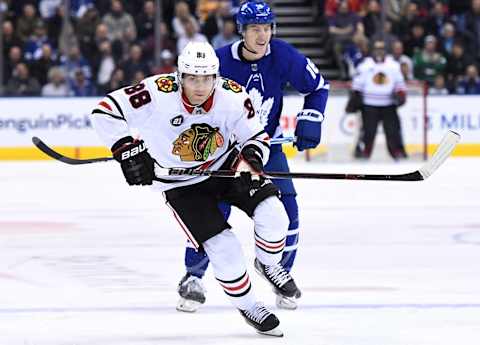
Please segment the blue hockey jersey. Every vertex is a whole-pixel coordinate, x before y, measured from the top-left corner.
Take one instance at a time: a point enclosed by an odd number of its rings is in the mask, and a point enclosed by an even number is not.
[[[265,56],[255,61],[248,61],[242,58],[240,52],[242,45],[242,40],[215,50],[220,60],[220,75],[234,80],[245,87],[251,99],[257,114],[270,137],[276,137],[281,135],[280,118],[282,107],[283,92],[288,82],[299,92],[305,96],[304,110],[313,110],[324,115],[325,108],[328,95],[329,84],[320,74],[314,63],[300,53],[288,43],[278,39],[273,39],[270,43]]]

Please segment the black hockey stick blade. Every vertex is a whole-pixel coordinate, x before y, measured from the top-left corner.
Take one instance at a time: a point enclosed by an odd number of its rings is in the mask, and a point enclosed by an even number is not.
[[[54,150],[47,145],[40,139],[34,136],[32,139],[33,144],[40,150],[47,155],[54,159],[70,165],[77,165],[109,161],[113,160],[113,157],[105,157],[86,159],[79,159],[67,157]]]

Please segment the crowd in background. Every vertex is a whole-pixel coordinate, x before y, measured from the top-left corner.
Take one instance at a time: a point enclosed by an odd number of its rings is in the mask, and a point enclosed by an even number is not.
[[[333,51],[340,70],[341,79],[350,79],[359,63],[367,56],[372,42],[378,39],[385,41],[387,52],[400,64],[405,80],[415,79],[425,81],[430,85],[430,94],[480,94],[479,64],[480,60],[480,0],[384,0],[385,13],[382,19],[381,3],[377,0],[327,0],[324,5]]]
[[[174,72],[177,55],[189,41],[209,41],[216,49],[239,39],[233,15],[242,0],[162,0],[162,19],[156,29],[156,6],[154,0],[123,1],[119,0],[70,0],[70,11],[65,11],[62,0],[0,0],[3,16],[3,94],[9,96],[91,96],[102,95],[123,86],[134,84],[151,74]],[[430,92],[438,94],[480,94],[480,81],[478,69],[480,58],[480,0],[384,0],[386,16],[382,22],[382,10],[379,0],[313,0],[319,8],[319,20],[328,25],[331,46],[343,80],[351,78],[357,66],[368,54],[371,43],[376,39],[385,40],[388,52],[400,63],[405,78],[424,80],[431,84]],[[160,57],[155,56],[155,29],[162,34]]]
[[[12,0],[4,2],[3,39],[3,94],[7,96],[92,96],[101,95],[124,86],[138,83],[148,75],[174,72],[177,55],[189,41],[209,41],[216,48],[239,40],[233,15],[240,4],[234,0],[162,1],[162,19],[157,28],[155,0],[132,1],[112,0],[70,0],[70,13],[66,13],[62,0],[45,0],[33,1]],[[159,30],[162,38],[160,60],[155,58],[155,29]],[[66,14],[70,20],[64,21]]]

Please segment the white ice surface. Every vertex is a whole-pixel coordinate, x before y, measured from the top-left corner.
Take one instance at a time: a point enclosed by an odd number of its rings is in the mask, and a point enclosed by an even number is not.
[[[424,182],[388,182],[296,180],[301,208],[301,242],[293,274],[304,293],[297,311],[277,311],[285,338],[268,338],[257,335],[231,306],[209,270],[205,278],[208,293],[206,305],[195,315],[176,312],[176,286],[183,273],[183,236],[160,195],[145,188],[127,187],[116,162],[71,167],[57,162],[27,163],[0,163],[0,345],[105,345],[236,344],[390,345],[480,345],[480,159],[450,159],[432,176]],[[273,307],[274,295],[264,281],[253,273],[253,239],[251,221],[240,212],[233,212],[230,222],[243,243],[257,297]],[[292,165],[293,171],[369,172],[386,173],[415,171],[421,163],[331,165],[296,161]]]

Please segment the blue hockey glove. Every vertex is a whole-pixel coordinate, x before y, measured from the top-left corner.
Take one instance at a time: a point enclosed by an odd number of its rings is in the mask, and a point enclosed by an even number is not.
[[[315,148],[320,143],[321,137],[321,124],[323,120],[324,116],[319,112],[315,110],[311,110],[303,109],[297,116],[297,122],[295,131],[296,141],[294,145],[297,147],[298,151],[302,151],[308,149]]]

